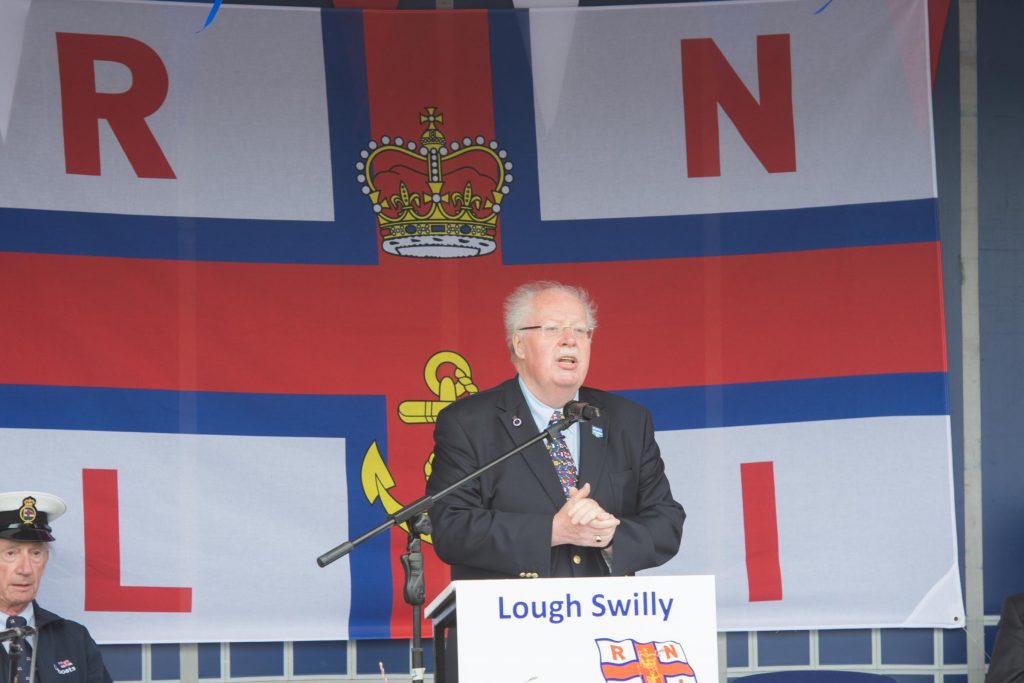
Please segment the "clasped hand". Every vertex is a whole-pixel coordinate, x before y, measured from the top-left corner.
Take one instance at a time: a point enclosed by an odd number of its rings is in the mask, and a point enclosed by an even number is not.
[[[605,511],[595,500],[590,498],[590,484],[586,483],[581,489],[570,487],[567,501],[552,520],[552,546],[567,544],[588,547],[606,547],[612,540],[616,527],[621,523],[615,516]]]

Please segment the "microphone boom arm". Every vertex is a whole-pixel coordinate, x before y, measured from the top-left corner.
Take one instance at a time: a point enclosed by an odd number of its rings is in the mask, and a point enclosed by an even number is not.
[[[345,541],[317,558],[317,564],[322,568],[348,554],[357,546],[391,527],[402,524],[428,510],[439,500],[515,455],[545,438],[553,440],[564,430],[576,422],[587,419],[583,409],[552,424],[527,441],[457,481],[436,494],[424,496],[392,513],[379,525],[350,541]],[[592,408],[586,404],[579,404],[588,408]]]

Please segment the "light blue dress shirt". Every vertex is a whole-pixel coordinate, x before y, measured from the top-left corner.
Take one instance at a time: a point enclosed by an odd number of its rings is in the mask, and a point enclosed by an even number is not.
[[[518,380],[538,430],[542,431],[548,428],[553,412],[562,410],[562,406],[555,407],[547,406],[531,393],[520,375]],[[562,432],[574,464],[579,472],[579,423],[575,423]],[[578,392],[572,399],[578,401]]]

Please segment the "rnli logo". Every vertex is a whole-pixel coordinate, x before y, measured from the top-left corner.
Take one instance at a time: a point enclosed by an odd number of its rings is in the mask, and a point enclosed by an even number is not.
[[[76,671],[76,667],[72,661],[68,659],[64,659],[56,662],[53,664],[55,670],[58,674],[65,675]]]
[[[601,673],[606,683],[621,682],[640,683],[697,683],[695,672],[687,660],[681,643],[674,641],[641,642],[633,639],[619,640],[600,638],[595,640],[599,651]]]

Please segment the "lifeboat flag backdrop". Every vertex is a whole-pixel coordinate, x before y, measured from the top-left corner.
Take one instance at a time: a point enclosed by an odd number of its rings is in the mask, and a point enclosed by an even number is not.
[[[589,384],[623,393],[651,408],[675,494],[689,512],[681,552],[657,573],[716,575],[720,626],[727,630],[885,626],[960,626],[963,621],[952,496],[950,432],[930,94],[927,10],[924,0],[782,1],[624,7],[417,12],[224,7],[204,32],[205,5],[145,2],[11,0],[0,5],[0,439],[4,490],[42,489],[69,501],[40,599],[47,608],[86,622],[101,642],[222,641],[405,637],[410,628],[398,560],[406,535],[394,529],[323,570],[314,558],[420,496],[430,469],[433,419],[443,407],[511,376],[499,311],[506,292],[523,281],[546,278],[587,286],[600,306]],[[426,544],[428,601],[447,584],[447,570]]]

